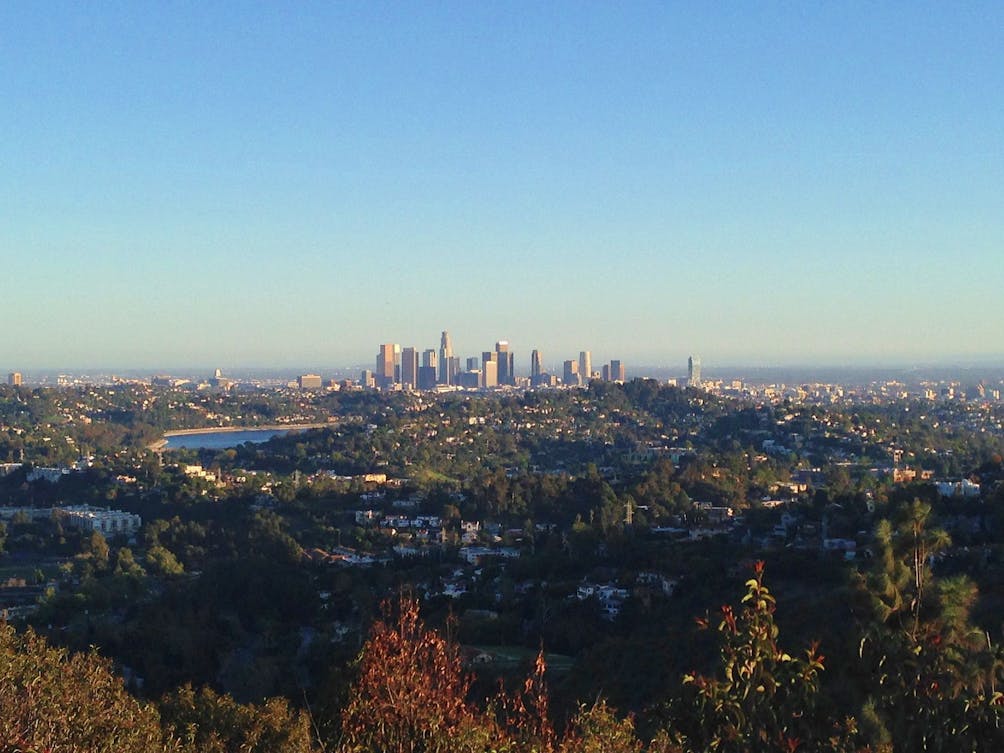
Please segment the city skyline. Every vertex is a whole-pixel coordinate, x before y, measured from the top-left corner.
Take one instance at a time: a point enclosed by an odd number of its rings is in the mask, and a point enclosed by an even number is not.
[[[529,377],[527,386],[553,386],[558,383],[584,385],[594,378],[601,378],[605,381],[626,381],[626,370],[620,360],[612,360],[597,373],[591,367],[591,351],[580,351],[577,361],[565,361],[563,371],[553,363],[549,364],[539,349],[532,349],[528,368],[517,367],[516,355],[507,339],[496,340],[493,350],[483,350],[464,359],[454,354],[450,330],[442,330],[440,334],[440,349],[424,348],[398,343],[380,343],[373,368],[360,369],[359,384],[384,389],[399,387],[407,389],[432,389],[439,387],[487,388],[502,386],[517,386],[524,377]],[[574,379],[569,376],[569,362],[577,365]]]
[[[5,356],[0,366],[9,374],[105,373],[154,374],[180,372],[191,374],[219,370],[251,373],[256,371],[293,373],[309,369],[339,372],[356,372],[362,369],[373,369],[373,353],[361,353],[340,359],[328,353],[317,352],[303,357],[279,356],[271,361],[232,361],[219,357],[219,353],[188,360],[170,360],[163,358],[141,358],[134,362],[68,362],[57,359],[52,362],[28,363]],[[811,373],[815,370],[881,370],[974,368],[1004,371],[1004,354],[955,354],[949,353],[927,357],[854,358],[813,360],[794,354],[787,358],[729,359],[713,362],[712,371],[733,373],[744,370],[796,369]],[[612,354],[624,356],[618,360],[630,362],[632,370],[641,373],[676,371],[681,379],[689,376],[688,359],[697,356],[678,347],[637,359],[625,355],[632,350],[626,340],[624,348],[599,351],[581,351],[581,343],[561,344],[554,350],[520,343],[514,350],[516,358],[515,375],[532,376],[532,360],[537,355],[545,372],[560,375],[564,361],[571,359],[581,371],[583,353],[600,353],[600,357],[591,354],[593,362],[600,365],[609,361]],[[434,338],[425,337],[413,344],[391,343],[400,349],[396,356],[399,367],[402,349],[414,347],[421,365],[425,365],[431,353],[437,380],[440,384],[442,361],[436,349],[429,345]],[[474,357],[480,364],[486,346],[492,337],[478,337],[473,345],[460,347],[460,356],[453,356],[458,370],[463,371],[465,362]],[[599,373],[596,366],[591,373]]]
[[[558,369],[584,349],[634,365],[670,366],[700,352],[706,364],[839,366],[1004,362],[1002,337],[1004,134],[1004,6],[989,3],[747,7],[558,4],[492,4],[172,7],[8,5],[0,8],[0,24],[11,32],[3,48],[0,242],[6,264],[0,367],[9,370],[372,366],[372,344],[386,337],[435,349],[428,335],[448,324],[459,354],[479,353],[505,333],[525,374],[536,348]]]

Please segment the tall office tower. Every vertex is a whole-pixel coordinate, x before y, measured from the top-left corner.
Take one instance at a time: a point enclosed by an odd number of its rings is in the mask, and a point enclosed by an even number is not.
[[[376,360],[376,367],[374,371],[376,386],[383,389],[391,387],[395,381],[395,345],[391,343],[381,345]]]
[[[536,386],[540,383],[543,372],[542,360],[542,356],[539,350],[533,349],[531,356],[531,385]]]
[[[375,382],[374,373],[369,370],[362,370],[360,376],[360,384],[366,388],[375,388]]]
[[[610,364],[603,364],[601,375],[602,381],[607,382],[612,381]]]
[[[447,358],[446,368],[446,372],[448,380],[448,384],[453,385],[457,384],[457,380],[461,371],[461,359],[457,356],[451,356]],[[442,368],[442,363],[439,367]]]
[[[299,389],[303,390],[312,389],[320,389],[322,386],[322,379],[320,375],[312,374],[305,374],[298,377],[297,381]]]
[[[401,361],[401,383],[404,385],[413,389],[418,387],[418,378],[419,358],[418,351],[412,347],[405,347],[402,352]]]
[[[461,372],[456,375],[456,384],[464,388],[475,389],[481,386],[482,380],[482,372],[476,368],[475,369]]]
[[[688,386],[699,387],[701,383],[701,361],[699,356],[690,356],[688,359]]]
[[[23,382],[22,374],[18,372],[11,372],[8,376],[8,386],[22,386]]]
[[[498,361],[494,359],[487,359],[483,361],[482,372],[482,387],[494,387],[499,384],[498,373]]]
[[[610,365],[610,380],[613,381],[622,382],[626,381],[626,370],[624,364],[619,360],[611,360]]]
[[[466,360],[466,369],[468,372],[473,371],[480,371],[479,362],[477,357],[468,357]]]
[[[588,385],[589,382],[592,376],[591,359],[591,351],[580,351],[579,356],[579,376],[583,384]]]
[[[450,360],[453,356],[452,342],[448,331],[442,331],[441,336],[441,341],[439,353],[439,373],[438,380],[440,384],[452,384],[453,382],[451,377],[455,375],[450,373]]]
[[[431,390],[436,388],[437,380],[437,367],[424,365],[418,368],[418,389],[423,390]],[[430,351],[434,353],[435,351]]]
[[[515,384],[514,363],[514,358],[513,354],[510,350],[509,341],[502,340],[497,342],[495,346],[495,351],[497,355],[499,384]]]
[[[418,388],[424,390],[432,389],[436,386],[438,378],[437,374],[438,372],[437,366],[438,362],[436,349],[430,349],[423,350],[422,361],[422,365],[419,369],[418,374]]]
[[[480,387],[491,387],[499,385],[498,376],[499,369],[498,354],[493,351],[484,351],[482,354],[482,364],[481,369],[482,375]]]
[[[578,369],[578,362],[574,360],[565,360],[563,366],[563,383],[566,385],[577,386],[581,383],[579,378]]]

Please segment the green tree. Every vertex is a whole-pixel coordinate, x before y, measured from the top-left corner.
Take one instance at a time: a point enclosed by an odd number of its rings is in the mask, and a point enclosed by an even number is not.
[[[110,549],[104,536],[98,531],[92,531],[90,535],[84,542],[84,552],[89,555],[96,569],[101,570],[106,569],[109,563]]]
[[[0,624],[0,750],[11,753],[35,751],[64,751],[68,753],[150,753],[174,749],[173,743],[163,738],[156,709],[137,701],[125,691],[122,681],[111,672],[110,663],[94,654],[70,654],[64,649],[51,647],[31,630],[19,635],[10,625]]]
[[[873,743],[894,751],[952,751],[956,750],[993,751],[1004,749],[1004,696],[997,689],[1003,679],[1001,650],[990,647],[988,635],[972,626],[969,613],[978,596],[976,586],[964,576],[937,579],[931,571],[931,557],[950,543],[944,531],[931,527],[931,506],[916,499],[898,510],[894,519],[883,519],[876,527],[875,543],[876,555],[873,568],[858,584],[868,619],[863,626],[860,653],[864,701],[861,714],[862,728]]]
[[[114,571],[116,575],[124,575],[142,577],[145,573],[144,569],[135,560],[131,549],[122,546],[118,551],[116,557],[116,565]]]
[[[581,706],[570,721],[568,729],[558,749],[558,753],[642,753],[644,746],[635,733],[633,718],[618,718],[604,700],[599,700],[590,707]]]
[[[153,546],[147,551],[145,560],[150,570],[155,574],[164,576],[177,575],[184,573],[184,568],[171,551],[162,546]]]
[[[728,753],[814,751],[837,751],[850,748],[848,731],[853,729],[853,722],[837,727],[828,722],[819,702],[819,677],[823,669],[823,658],[815,644],[803,652],[803,657],[789,655],[778,643],[778,629],[774,620],[775,600],[763,582],[763,562],[757,562],[754,577],[746,582],[747,593],[742,598],[742,610],[737,614],[731,605],[722,606],[718,631],[721,638],[720,663],[714,677],[693,672],[683,678],[689,692],[690,706],[681,706],[679,742],[683,750]],[[699,621],[700,627],[707,627],[707,621]]]
[[[221,695],[208,688],[194,690],[189,684],[162,698],[160,706],[164,727],[168,734],[179,740],[185,753],[229,753],[234,750],[243,753],[313,753],[316,749],[312,740],[309,720],[305,714],[291,709],[286,699],[273,698],[260,705],[236,703],[229,695]]]

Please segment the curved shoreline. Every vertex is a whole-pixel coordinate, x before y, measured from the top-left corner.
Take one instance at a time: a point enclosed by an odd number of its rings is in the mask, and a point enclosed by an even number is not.
[[[180,436],[193,436],[205,434],[230,433],[258,431],[291,431],[317,429],[332,426],[336,422],[296,424],[277,424],[250,426],[205,427],[165,431],[161,438],[148,445],[148,449],[157,452],[163,451],[167,446],[169,438]]]

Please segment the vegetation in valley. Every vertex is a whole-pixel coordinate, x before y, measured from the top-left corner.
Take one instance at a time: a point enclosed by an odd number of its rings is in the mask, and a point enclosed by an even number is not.
[[[1,750],[632,751],[997,750],[1001,747],[1004,487],[1002,411],[995,403],[893,399],[822,405],[732,399],[640,380],[623,385],[595,383],[583,390],[431,395],[275,391],[206,393],[139,386],[59,389],[2,388],[0,399],[0,601],[13,617],[0,633]],[[310,422],[328,426],[223,450],[152,452],[147,446],[168,427]],[[103,533],[76,526],[62,511],[83,504],[141,516],[139,531]]]

